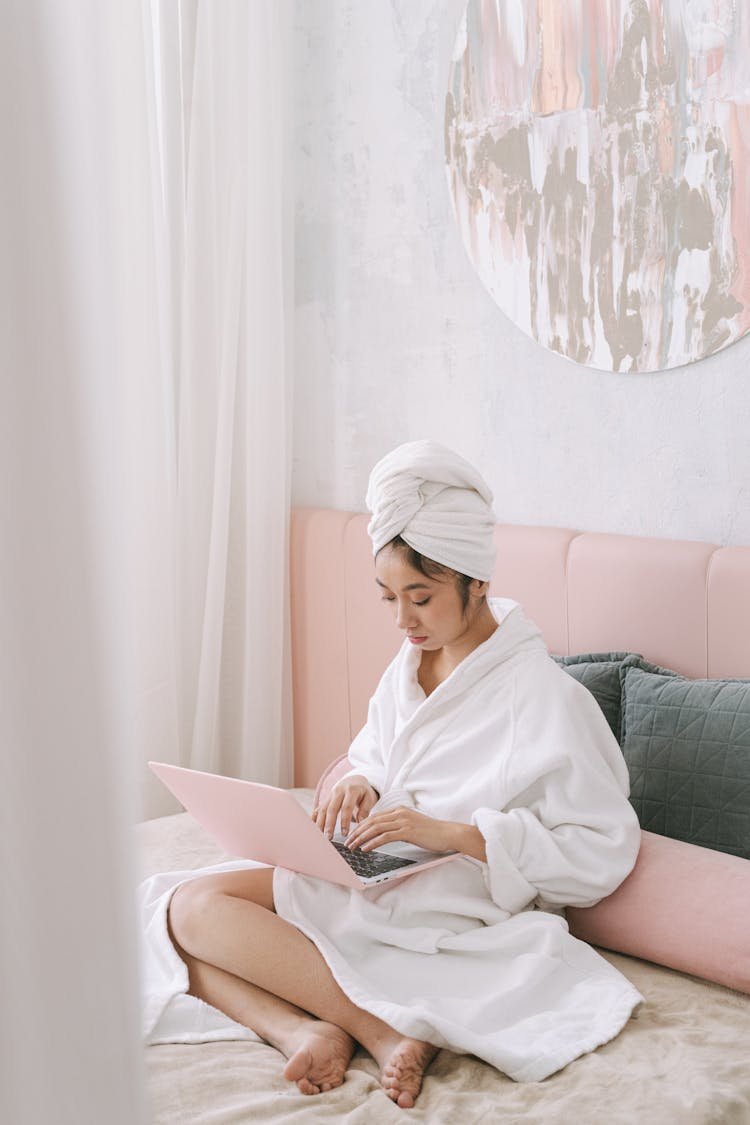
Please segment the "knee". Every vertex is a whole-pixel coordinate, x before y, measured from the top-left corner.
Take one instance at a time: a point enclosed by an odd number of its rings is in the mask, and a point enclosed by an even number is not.
[[[193,949],[212,912],[211,904],[216,892],[209,887],[201,885],[204,880],[196,879],[181,884],[172,895],[168,908],[167,919],[169,933],[174,943],[182,950],[189,952]]]

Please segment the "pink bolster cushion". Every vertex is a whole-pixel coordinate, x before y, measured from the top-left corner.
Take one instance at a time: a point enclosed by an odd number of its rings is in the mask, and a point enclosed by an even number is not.
[[[571,933],[590,944],[638,957],[750,994],[750,860],[643,831],[640,853],[633,871],[613,894],[591,908],[567,908],[566,913]]]
[[[571,933],[590,944],[658,963],[750,994],[750,860],[643,831],[640,854],[631,873],[613,894],[590,908],[567,908],[566,913]],[[346,755],[331,763],[319,780],[314,799],[316,806],[340,777],[351,768]]]

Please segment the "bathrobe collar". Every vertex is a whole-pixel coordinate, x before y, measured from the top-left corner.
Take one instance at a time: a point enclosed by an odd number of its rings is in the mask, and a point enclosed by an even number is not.
[[[507,598],[488,598],[488,604],[499,625],[492,635],[464,658],[449,675],[429,696],[425,697],[417,678],[422,653],[405,641],[396,658],[397,693],[391,704],[401,713],[396,725],[397,734],[389,750],[386,784],[377,807],[414,803],[408,791],[408,777],[415,764],[421,760],[445,724],[454,720],[461,695],[470,698],[477,684],[487,675],[497,675],[499,666],[519,657],[547,652],[540,629],[527,619],[518,603]]]
[[[489,638],[467,655],[423,702],[425,708],[453,697],[499,664],[522,653],[546,650],[540,629],[526,618],[518,602],[508,598],[492,597],[487,599],[489,607],[499,626]],[[416,677],[423,653],[405,640],[398,656],[399,668],[399,692],[406,699],[424,695]]]

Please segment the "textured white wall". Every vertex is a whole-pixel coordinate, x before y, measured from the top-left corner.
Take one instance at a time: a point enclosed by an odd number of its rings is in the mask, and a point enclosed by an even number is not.
[[[296,10],[297,275],[294,500],[299,504],[363,510],[367,477],[373,462],[401,441],[428,436],[455,448],[479,466],[495,493],[499,521],[750,545],[750,341],[748,337],[708,360],[664,374],[614,375],[580,367],[537,346],[500,312],[473,271],[455,225],[445,176],[442,129],[448,65],[464,0],[298,0]]]

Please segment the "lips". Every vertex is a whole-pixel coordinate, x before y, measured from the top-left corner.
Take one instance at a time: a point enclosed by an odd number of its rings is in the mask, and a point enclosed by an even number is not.
[[[419,637],[408,635],[407,639],[414,644],[420,644],[427,640],[427,636]]]

